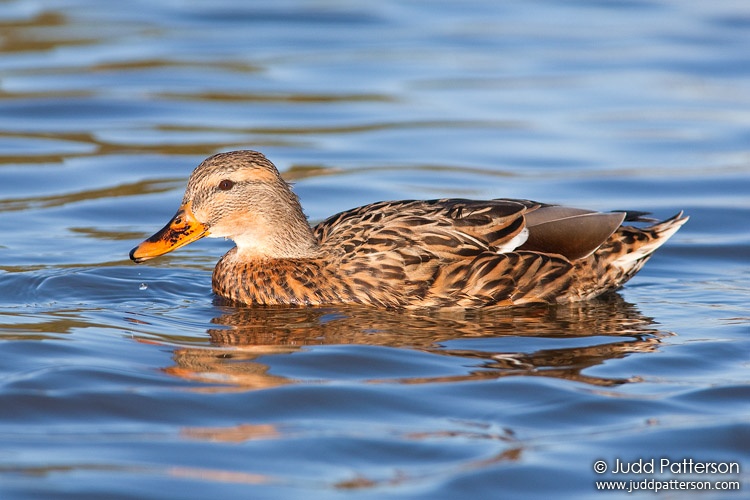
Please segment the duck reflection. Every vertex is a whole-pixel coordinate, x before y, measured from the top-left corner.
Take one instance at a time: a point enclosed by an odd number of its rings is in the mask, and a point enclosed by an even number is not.
[[[165,371],[182,378],[209,384],[202,390],[247,390],[273,387],[297,382],[294,378],[270,371],[269,357],[292,354],[319,345],[364,345],[417,350],[437,355],[471,359],[464,374],[429,377],[394,378],[385,373],[373,382],[427,383],[491,379],[507,376],[538,376],[562,378],[599,386],[611,386],[639,380],[635,378],[610,378],[582,373],[588,368],[635,353],[656,351],[662,337],[669,334],[656,328],[653,319],[645,316],[616,293],[594,301],[563,306],[523,308],[499,311],[440,311],[416,313],[377,310],[368,308],[264,308],[219,306],[223,313],[212,321],[217,327],[208,330],[211,346],[206,348],[184,347],[174,351],[175,365]]]

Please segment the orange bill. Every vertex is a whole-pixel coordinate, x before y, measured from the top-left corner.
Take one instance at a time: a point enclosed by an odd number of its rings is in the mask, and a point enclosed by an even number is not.
[[[134,262],[139,263],[165,254],[208,235],[208,227],[195,219],[189,203],[181,206],[175,215],[166,226],[130,251],[130,257]]]

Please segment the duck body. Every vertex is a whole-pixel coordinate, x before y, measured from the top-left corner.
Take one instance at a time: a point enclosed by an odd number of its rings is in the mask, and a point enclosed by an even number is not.
[[[555,304],[589,299],[621,287],[687,219],[680,213],[667,220],[641,229],[622,222],[645,222],[640,213],[611,212],[607,213],[513,199],[480,201],[461,199],[415,200],[380,202],[341,212],[310,228],[298,200],[271,162],[255,151],[237,151],[209,157],[192,173],[181,208],[167,226],[132,250],[130,256],[137,263],[167,252],[204,236],[230,237],[238,244],[217,263],[211,282],[215,294],[241,304],[315,306],[338,304],[357,304],[388,308],[465,308],[506,307],[537,303]]]

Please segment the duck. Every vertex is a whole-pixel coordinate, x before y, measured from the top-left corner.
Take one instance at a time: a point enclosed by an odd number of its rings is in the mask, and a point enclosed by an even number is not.
[[[216,264],[212,277],[212,292],[232,304],[256,306],[315,306],[358,305],[392,309],[427,309],[448,308],[469,309],[513,307],[534,304],[561,304],[592,299],[620,288],[641,269],[647,260],[689,219],[681,211],[663,222],[644,217],[648,213],[623,211],[603,212],[519,199],[476,200],[453,198],[376,202],[338,213],[311,227],[298,198],[271,161],[258,151],[242,150],[216,154],[204,160],[190,175],[181,205],[168,224],[131,250],[129,256],[136,264],[160,256],[205,237],[229,238],[236,244]],[[650,223],[644,228],[626,223]]]

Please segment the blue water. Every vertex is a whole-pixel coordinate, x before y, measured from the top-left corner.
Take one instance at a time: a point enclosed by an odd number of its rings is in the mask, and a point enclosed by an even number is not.
[[[5,0],[0,9],[0,498],[601,498],[627,495],[595,489],[601,479],[707,481],[742,490],[702,492],[700,498],[747,497],[750,441],[750,6],[743,1],[523,2],[318,1],[98,2],[92,0]],[[475,198],[518,197],[604,210],[645,210],[662,219],[684,209],[691,219],[623,290],[605,299],[572,306],[507,311],[406,313],[359,309],[230,308],[215,299],[210,290],[211,270],[232,243],[207,239],[138,267],[126,257],[130,248],[162,226],[178,207],[189,172],[210,153],[242,148],[260,149],[292,180],[311,221],[375,200],[453,196]],[[612,474],[615,464],[663,459],[738,464],[739,474]],[[694,491],[669,491],[668,498],[693,497]],[[603,475],[593,470],[599,459],[608,467]]]

